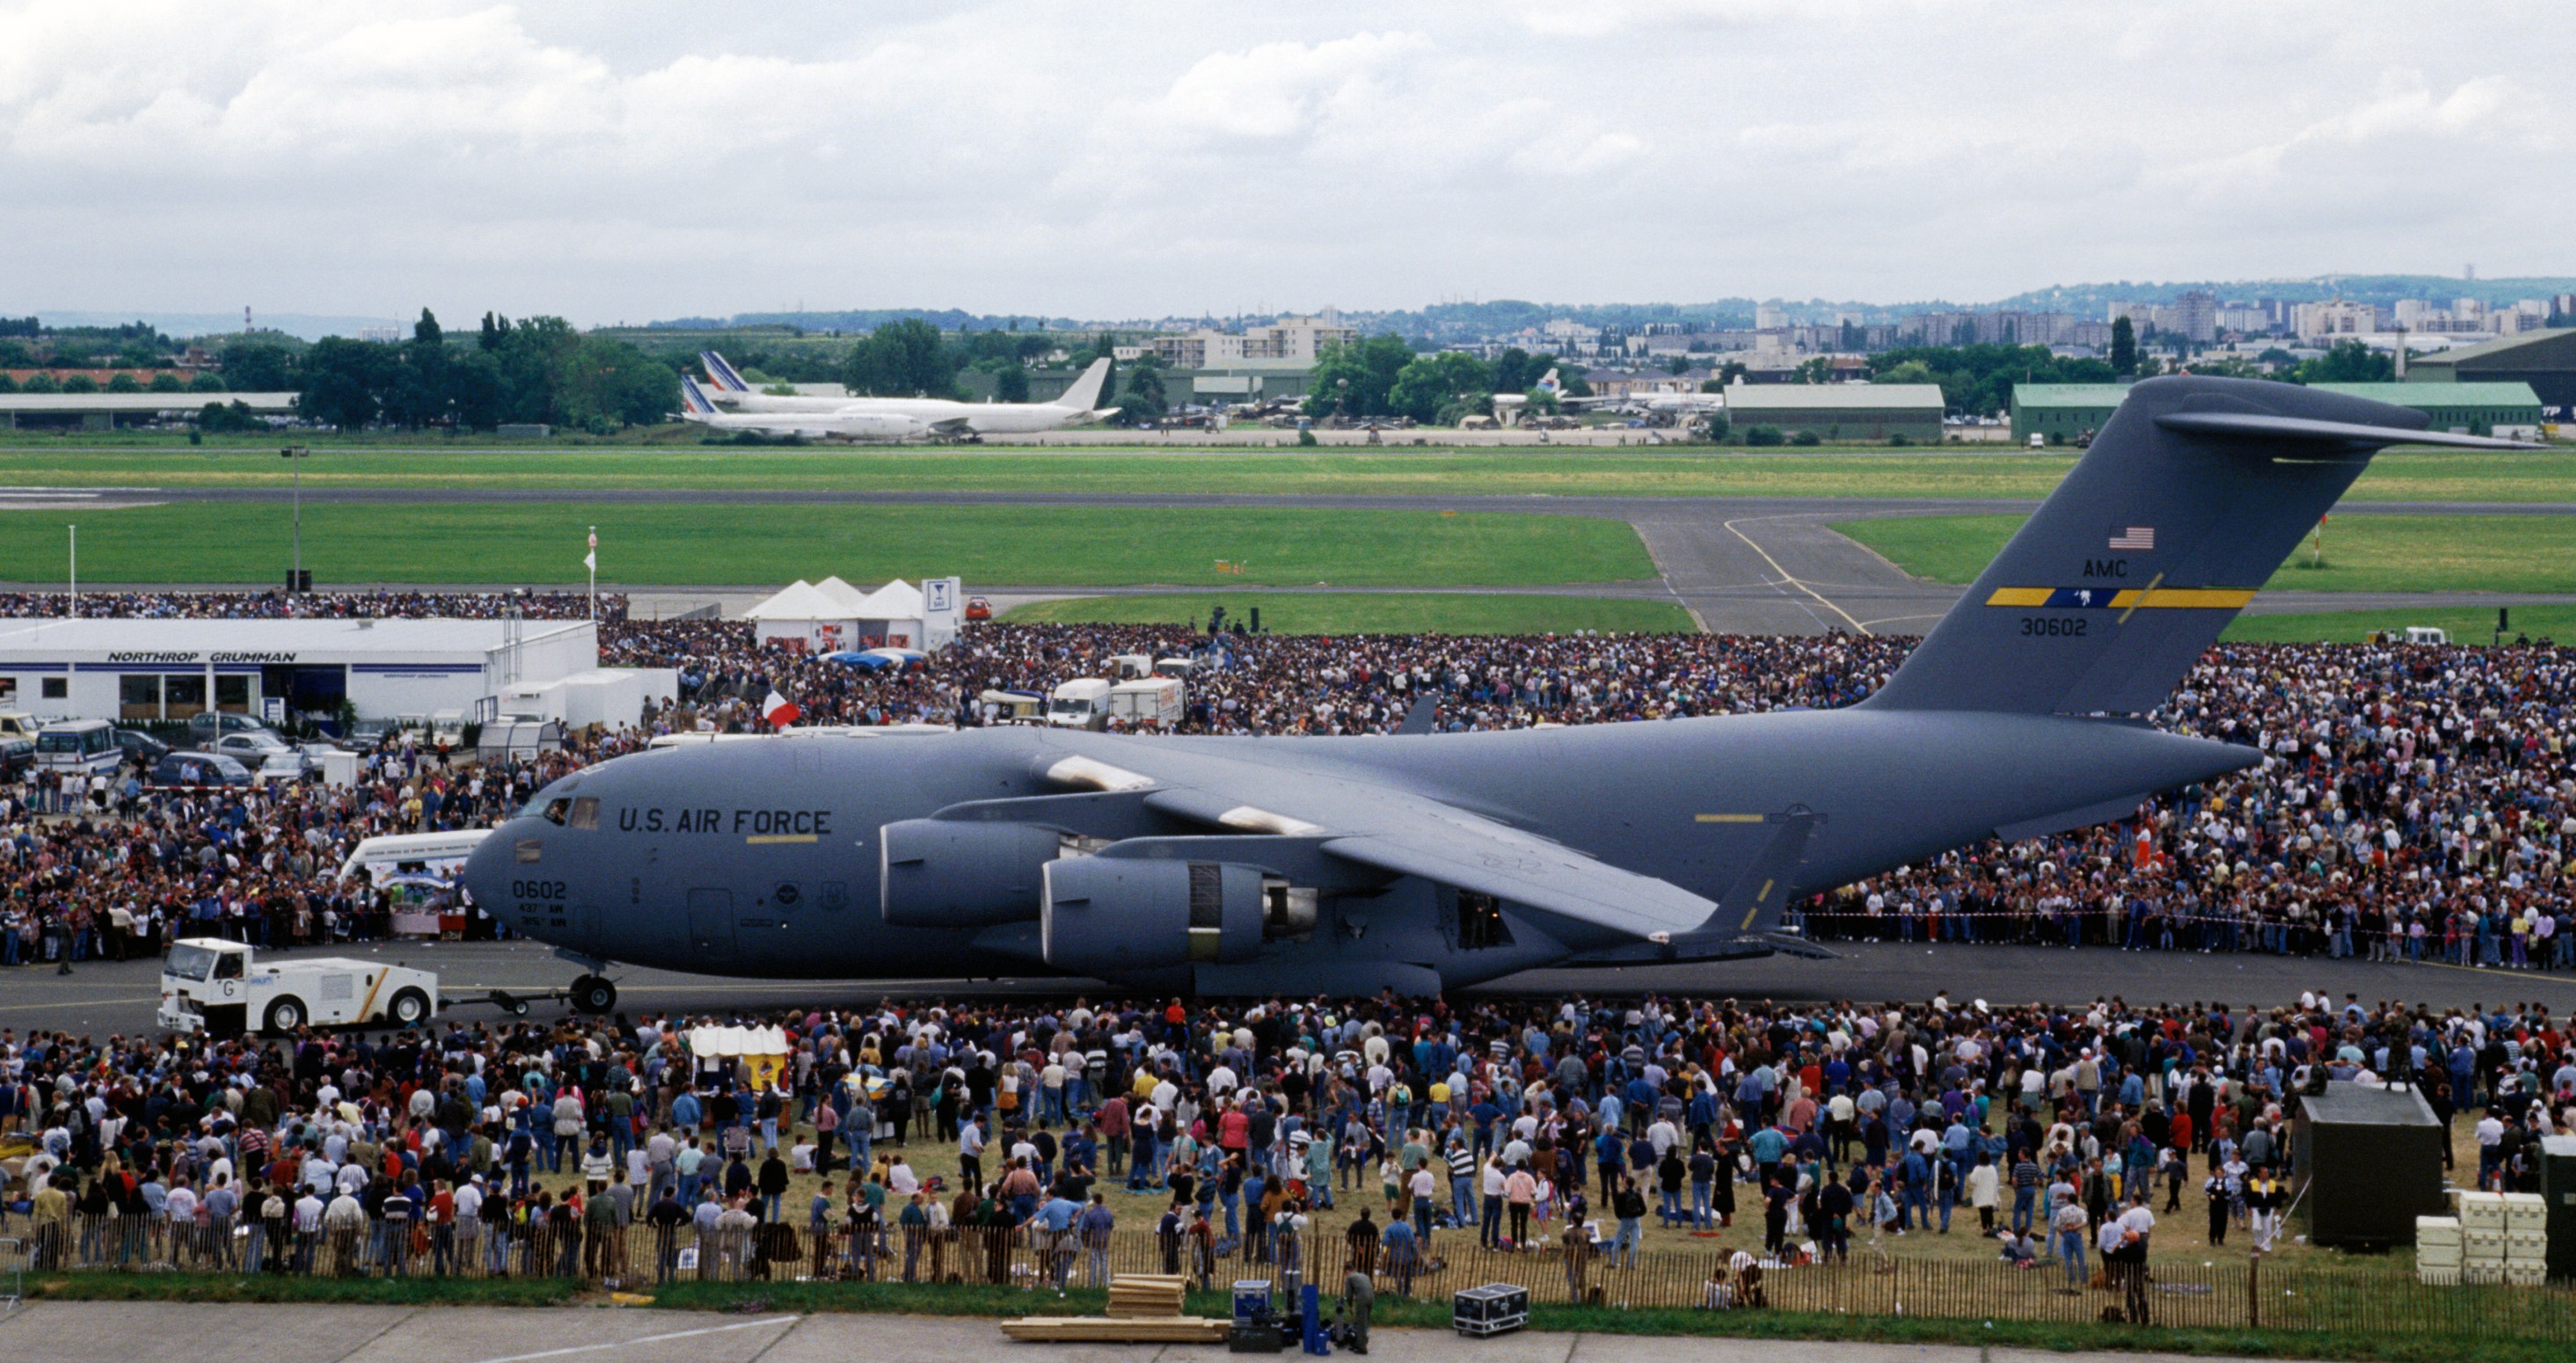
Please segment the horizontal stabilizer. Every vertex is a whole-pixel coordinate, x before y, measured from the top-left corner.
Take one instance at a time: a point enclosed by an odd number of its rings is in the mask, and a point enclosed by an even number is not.
[[[2394,444],[2421,444],[2473,449],[2531,450],[2545,447],[2530,443],[2446,432],[2400,429],[2346,422],[2238,412],[2189,411],[2171,413],[2158,417],[2155,424],[2167,430],[2196,434],[2254,439],[2379,447]]]

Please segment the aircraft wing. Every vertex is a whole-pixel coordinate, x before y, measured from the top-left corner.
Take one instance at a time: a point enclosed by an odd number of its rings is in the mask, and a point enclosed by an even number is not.
[[[1556,842],[1423,794],[1374,781],[1193,754],[1173,781],[1125,768],[1163,765],[1149,748],[1121,751],[1119,767],[1077,758],[1058,764],[1049,774],[1067,784],[1134,790],[1150,780],[1143,802],[1163,814],[1229,829],[1308,838],[1325,856],[1394,874],[1416,876],[1636,939],[1654,941],[1690,933],[1708,923],[1718,904],[1660,879],[1628,872]]]

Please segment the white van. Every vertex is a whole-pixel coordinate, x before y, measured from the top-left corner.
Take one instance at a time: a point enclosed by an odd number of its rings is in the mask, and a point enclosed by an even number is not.
[[[2404,632],[2405,642],[2409,644],[2434,645],[2444,645],[2448,644],[2447,633],[2443,628],[2415,626],[2406,628]]]
[[[76,769],[88,774],[113,774],[122,764],[126,756],[111,724],[102,720],[59,721],[45,726],[36,734],[36,766],[54,774]]]
[[[1058,685],[1051,694],[1048,706],[1047,724],[1058,727],[1073,727],[1097,730],[1106,728],[1109,698],[1113,686],[1108,680],[1093,678],[1077,678]]]

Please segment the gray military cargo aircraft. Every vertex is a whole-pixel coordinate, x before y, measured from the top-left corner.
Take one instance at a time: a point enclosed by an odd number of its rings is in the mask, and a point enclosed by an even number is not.
[[[611,962],[768,979],[1062,974],[1167,994],[1427,994],[1542,966],[1684,963],[1811,949],[1781,929],[1783,906],[1802,896],[1988,838],[2021,839],[2131,816],[2145,798],[2256,764],[2254,749],[2157,731],[2145,719],[2382,447],[2402,442],[2517,449],[2511,442],[2429,433],[2419,412],[2282,384],[2178,376],[2137,383],[2078,465],[1876,694],[1846,709],[1485,733],[1299,738],[1147,737],[1035,728],[796,735],[678,747],[621,757],[553,782],[477,849],[463,876],[474,901],[588,969],[571,991],[578,1008],[612,1008]]]

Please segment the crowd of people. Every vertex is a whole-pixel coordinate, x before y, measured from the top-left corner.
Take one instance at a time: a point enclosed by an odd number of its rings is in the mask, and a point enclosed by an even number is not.
[[[77,594],[62,592],[0,592],[0,618],[124,618],[165,619],[504,618],[514,609],[528,619],[581,619],[592,615],[592,598],[584,593],[531,591],[473,592],[398,590],[292,593],[281,590],[148,592],[109,590]],[[623,594],[603,593],[595,600],[598,619],[624,620],[628,601]]]
[[[2313,1078],[2413,1081],[2445,1127],[2471,1122],[2457,1181],[2508,1190],[2535,1186],[2539,1139],[2576,1130],[2576,1034],[2542,1007],[2438,1010],[2310,994],[2276,1007],[1915,1003],[1798,1005],[1681,998],[917,1001],[700,1021],[775,1025],[787,1049],[773,1066],[699,1053],[688,1020],[656,1015],[211,1041],[0,1032],[0,1135],[31,1142],[4,1209],[33,1231],[42,1266],[150,1261],[247,1271],[655,1276],[765,1273],[784,1257],[813,1275],[1008,1282],[1018,1256],[1058,1282],[1106,1277],[1115,1233],[1145,1229],[1164,1270],[1212,1282],[1232,1256],[1266,1273],[1367,1272],[1406,1292],[1444,1250],[1556,1251],[1578,1296],[1586,1273],[1636,1267],[1643,1248],[1701,1250],[1688,1232],[1748,1228],[1716,1249],[1737,1292],[1748,1268],[1844,1260],[1854,1238],[1985,1234],[2003,1263],[2058,1267],[2081,1289],[2095,1255],[2133,1284],[2169,1218],[2206,1207],[2208,1246],[2272,1247],[2284,1201],[2290,1105]]]
[[[2310,1074],[2411,1077],[2444,1122],[2471,1121],[2478,1184],[2528,1187],[2539,1137],[2576,1129],[2576,1037],[2540,1006],[2445,1011],[2309,997],[2294,1005],[1794,1006],[1680,999],[954,1002],[769,1017],[791,1044],[779,1090],[691,1054],[682,1020],[655,1016],[215,1042],[0,1033],[0,1125],[36,1142],[11,1198],[59,1262],[242,1254],[245,1268],[404,1271],[417,1247],[431,1271],[672,1273],[683,1260],[740,1272],[794,1252],[835,1273],[1000,1277],[1010,1244],[1042,1244],[1048,1273],[1092,1273],[1113,1230],[1148,1230],[1167,1265],[1206,1278],[1228,1254],[1296,1268],[1326,1240],[1402,1288],[1435,1261],[1435,1236],[1628,1266],[1654,1233],[1758,1223],[1765,1261],[1845,1257],[1854,1237],[1942,1234],[1966,1216],[2015,1264],[2136,1264],[2188,1196],[2206,1204],[2209,1242],[2277,1234],[2287,1108]],[[482,763],[397,733],[366,753],[359,783],[181,792],[102,782],[78,808],[40,814],[27,789],[0,789],[0,962],[71,965],[206,933],[278,946],[382,933],[388,901],[336,869],[363,836],[490,824],[553,778],[676,729],[752,729],[771,690],[821,724],[992,723],[987,690],[1044,691],[1126,655],[1190,659],[1183,734],[1384,733],[1428,698],[1443,730],[1659,719],[1853,703],[1885,682],[1909,644],[1880,638],[1277,636],[1152,627],[979,625],[917,666],[873,672],[757,644],[741,623],[603,621],[603,663],[676,668],[681,694],[634,730],[573,734],[565,751]],[[1970,849],[1815,897],[1803,914],[1818,936],[2440,960],[2501,970],[2569,969],[2576,942],[2565,885],[2576,811],[2567,751],[2576,662],[2558,648],[2222,645],[2204,658],[2156,722],[2260,749],[2263,762],[2082,834]],[[392,595],[381,605],[446,612],[451,599]]]

